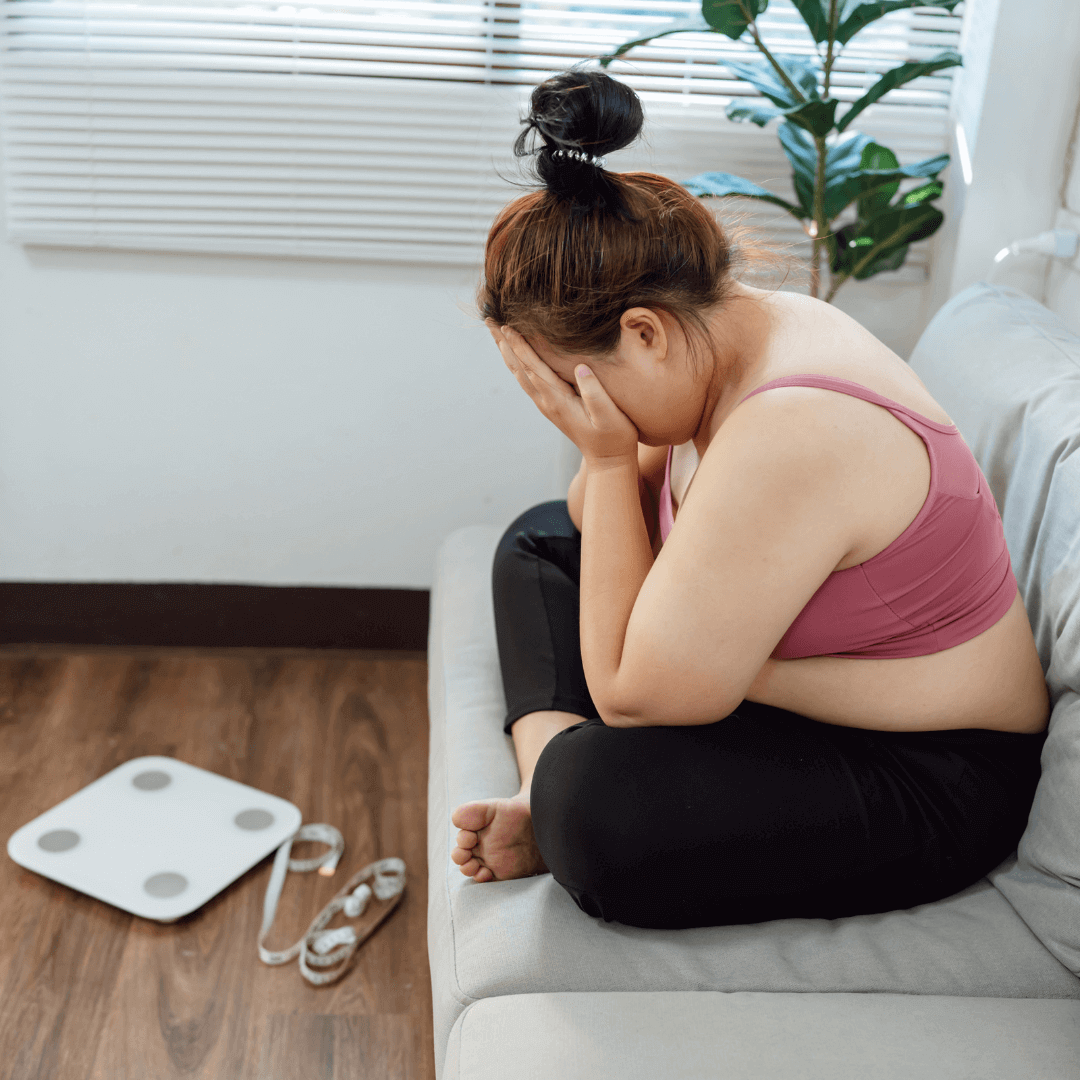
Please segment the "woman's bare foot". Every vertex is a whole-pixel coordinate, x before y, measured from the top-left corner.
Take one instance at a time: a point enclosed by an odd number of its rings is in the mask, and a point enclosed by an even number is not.
[[[476,801],[460,805],[452,815],[452,823],[460,829],[451,859],[460,866],[461,872],[479,882],[510,879],[545,873],[547,869],[534,840],[528,794],[526,789],[514,797]]]
[[[522,787],[515,797],[483,800],[462,804],[452,814],[451,822],[461,830],[451,857],[464,874],[480,882],[511,879],[545,873],[547,869],[536,845],[533,832],[529,799],[532,774],[543,748],[556,734],[582,721],[583,716],[561,711],[547,710],[525,714],[512,724],[511,731]]]

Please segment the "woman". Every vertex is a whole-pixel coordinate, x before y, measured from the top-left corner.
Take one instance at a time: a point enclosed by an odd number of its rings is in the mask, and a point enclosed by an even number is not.
[[[600,72],[568,71],[537,87],[516,154],[532,129],[541,137],[535,167],[545,187],[509,203],[490,229],[478,305],[505,361],[531,399],[580,449],[584,460],[565,500],[535,506],[512,523],[497,548],[492,580],[500,660],[522,787],[516,798],[480,800],[456,808],[456,864],[479,883],[550,871],[586,913],[632,925],[667,928],[874,913],[938,900],[976,882],[1015,849],[1031,806],[1049,714],[1047,689],[989,486],[955,426],[904,361],[841,311],[807,296],[756,289],[735,280],[729,240],[702,204],[677,184],[649,173],[609,173],[598,156],[630,144],[642,128],[642,107],[633,91]]]

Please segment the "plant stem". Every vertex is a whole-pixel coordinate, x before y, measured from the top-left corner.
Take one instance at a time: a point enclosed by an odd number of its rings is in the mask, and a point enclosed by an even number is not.
[[[811,278],[811,296],[817,299],[819,291],[820,265],[820,254],[828,224],[825,218],[824,201],[825,179],[825,170],[827,149],[824,136],[814,136],[817,149],[817,164],[814,191],[814,211],[815,233],[813,238]]]
[[[804,103],[808,100],[797,85],[793,82],[787,73],[774,57],[761,39],[756,27],[744,5],[742,0],[738,0],[740,9],[748,20],[748,28],[757,47],[772,66],[785,85],[799,101]]]
[[[853,265],[851,269],[839,277],[833,284],[825,300],[829,302],[840,286],[850,277],[858,273],[874,256],[882,247],[886,247],[895,241],[902,239],[907,231],[903,226],[884,240],[874,245]]]
[[[814,239],[811,295],[816,298],[820,288],[820,251],[827,225],[824,212],[825,166],[827,150],[824,137],[815,137],[818,155],[814,199],[816,234]],[[837,12],[837,0],[830,0],[829,4],[828,27],[829,27],[827,53],[824,66],[823,98],[828,99],[830,88],[831,72],[835,57],[834,52]],[[839,286],[830,282],[831,286],[825,298],[825,302],[830,302]]]
[[[823,97],[827,99],[829,94],[831,71],[834,60],[833,52],[835,40],[837,9],[837,0],[830,0],[828,21],[829,30],[827,55],[824,68],[824,78]]]
[[[830,290],[825,298],[825,303],[830,303],[835,294],[843,283],[847,280],[850,275],[849,273],[844,273],[833,279]]]

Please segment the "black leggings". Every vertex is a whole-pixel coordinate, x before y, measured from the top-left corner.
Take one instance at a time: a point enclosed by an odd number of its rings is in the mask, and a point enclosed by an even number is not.
[[[584,678],[579,643],[580,536],[563,501],[552,501],[527,510],[505,531],[492,565],[495,624],[507,705],[505,731],[522,715],[539,710],[562,710],[587,718],[552,738],[538,760],[531,787],[533,826],[539,850],[556,881],[592,916],[640,927],[671,928],[758,922],[786,917],[835,918],[911,907],[951,895],[980,880],[1014,850],[1024,830],[1040,773],[1040,752],[1047,733],[1019,734],[978,728],[896,733],[822,723],[780,708],[744,701],[722,721],[686,727],[609,728],[599,719]]]

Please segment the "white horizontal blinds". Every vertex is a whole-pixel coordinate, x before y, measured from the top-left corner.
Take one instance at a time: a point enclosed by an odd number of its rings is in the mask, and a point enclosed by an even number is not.
[[[585,3],[404,0],[391,4],[360,0],[304,5],[248,4],[225,0],[166,3],[159,0],[1,0],[0,80],[7,224],[11,237],[29,242],[178,250],[310,255],[472,264],[478,261],[492,215],[519,190],[498,176],[518,177],[510,151],[530,88],[552,72],[609,50],[643,29],[699,9],[695,3]],[[789,193],[788,168],[773,131],[729,123],[722,105],[753,90],[723,68],[723,56],[746,58],[754,50],[719,35],[677,35],[636,50],[609,70],[641,92],[648,114],[647,144],[611,158],[613,168],[648,167],[680,179],[707,169],[723,169]],[[958,42],[959,17],[900,11],[864,31],[848,49],[836,75],[837,95],[853,100],[882,70]],[[861,116],[859,128],[884,140],[906,162],[944,149],[949,71],[905,86]],[[814,47],[790,2],[775,0],[760,21],[763,36],[780,51],[807,52]],[[794,226],[766,210],[789,233]]]
[[[8,100],[5,148],[8,230],[13,238],[27,242],[165,250],[323,256],[451,263],[474,262],[494,212],[508,197],[493,172],[492,161],[507,155],[508,110],[492,103],[490,88],[465,87],[453,96],[377,80],[352,81],[345,91],[264,78],[257,90],[228,76],[149,88],[113,75],[108,82],[80,81],[71,67],[50,86],[25,86]],[[478,121],[491,117],[503,121],[487,126]]]
[[[170,250],[335,256],[458,263],[475,261],[494,212],[508,197],[492,163],[509,157],[508,131],[516,125],[518,89],[346,74],[351,53],[339,40],[304,49],[299,41],[322,13],[275,7],[275,17],[232,4],[70,3],[63,0],[8,0],[3,5],[3,121],[7,222],[10,236],[28,242]],[[379,22],[375,5],[367,4],[367,23]]]

